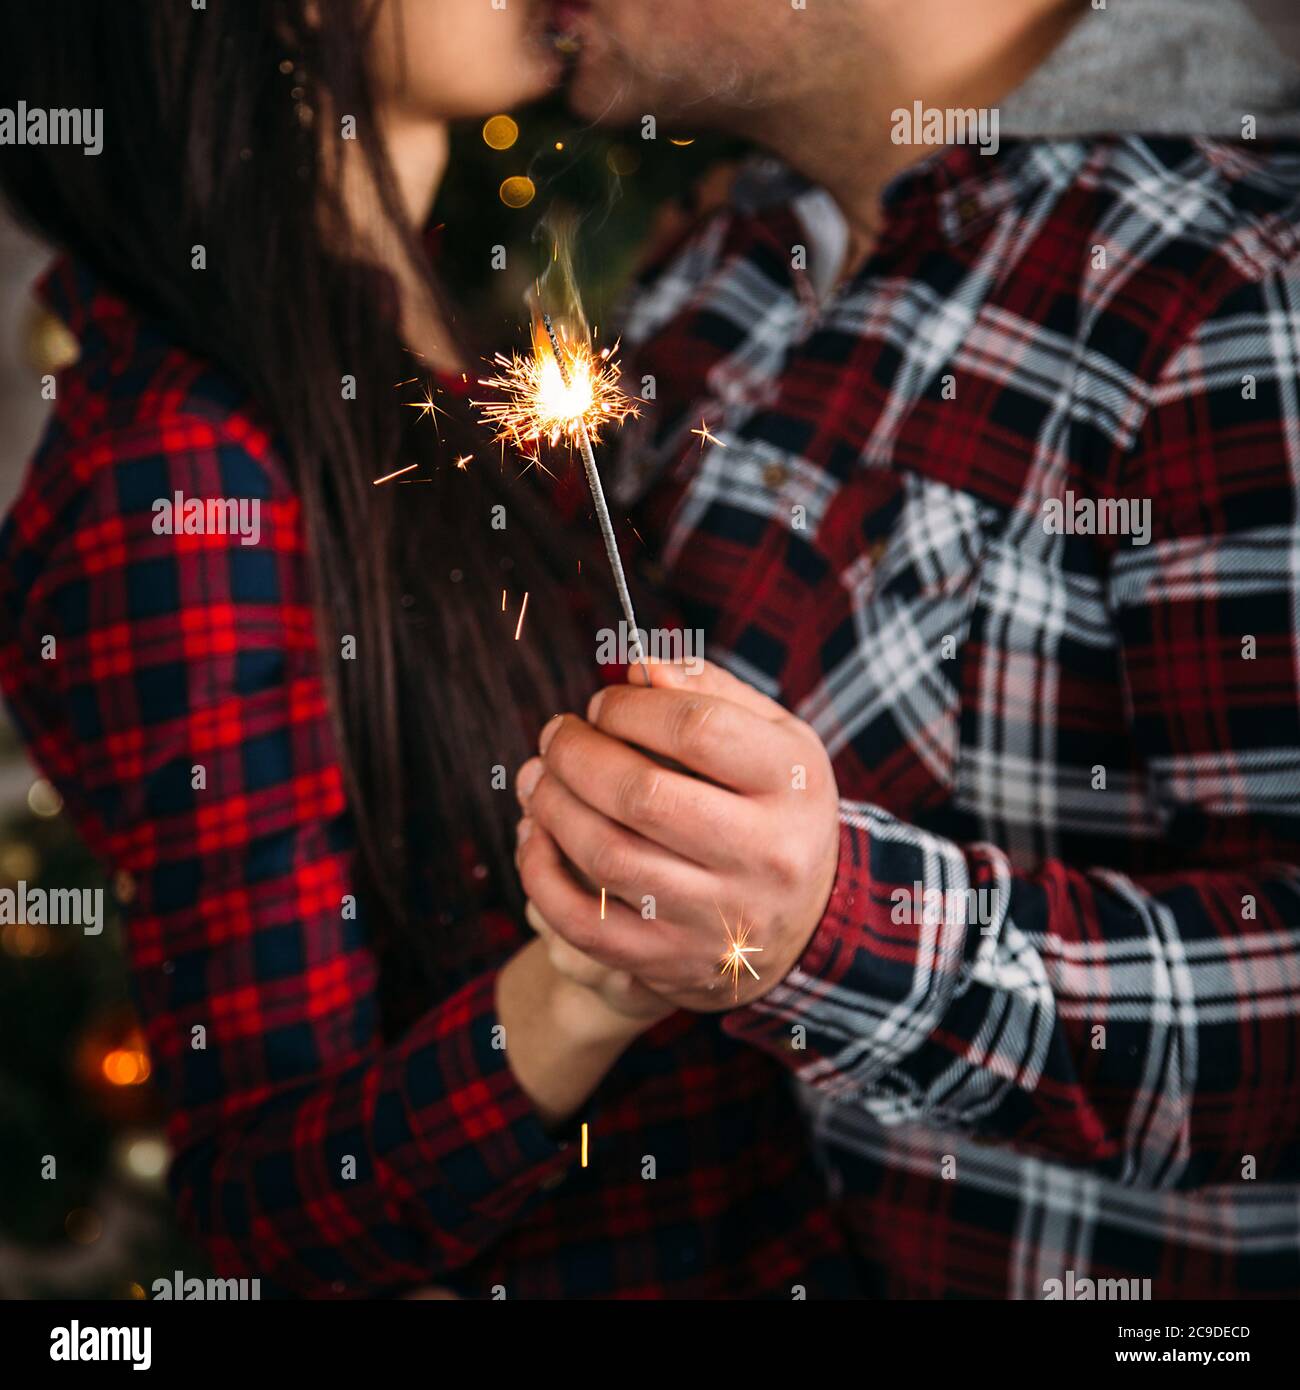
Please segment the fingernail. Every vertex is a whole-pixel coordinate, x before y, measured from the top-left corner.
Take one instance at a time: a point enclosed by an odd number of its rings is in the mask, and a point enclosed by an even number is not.
[[[533,758],[524,764],[517,776],[516,788],[518,795],[521,799],[526,800],[530,797],[538,782],[543,772],[543,765],[539,758]]]
[[[603,689],[598,691],[592,696],[587,708],[587,719],[589,723],[595,723],[607,692]]]
[[[534,822],[528,817],[522,817],[517,826],[517,842],[521,845],[527,841],[533,831]]]
[[[544,726],[539,738],[539,750],[544,754],[558,729],[564,717],[562,714],[557,714]]]

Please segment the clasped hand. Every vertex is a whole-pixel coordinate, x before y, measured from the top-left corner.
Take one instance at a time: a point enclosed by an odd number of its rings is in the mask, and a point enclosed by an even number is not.
[[[632,683],[600,690],[590,701],[585,715],[559,714],[541,730],[538,755],[522,765],[515,784],[524,815],[519,822],[516,861],[529,902],[529,921],[548,939],[555,968],[585,984],[596,985],[602,972],[615,972],[623,987],[658,996],[670,1006],[716,1012],[752,1001],[772,989],[796,963],[825,912],[838,867],[838,796],[826,748],[808,725],[750,686],[707,662],[697,675],[678,665],[655,663],[648,688],[641,667],[633,668]]]

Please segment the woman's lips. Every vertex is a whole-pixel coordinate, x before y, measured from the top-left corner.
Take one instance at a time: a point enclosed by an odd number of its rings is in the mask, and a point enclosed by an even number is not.
[[[589,0],[551,0],[551,23],[558,35],[571,38],[577,37],[591,8]]]

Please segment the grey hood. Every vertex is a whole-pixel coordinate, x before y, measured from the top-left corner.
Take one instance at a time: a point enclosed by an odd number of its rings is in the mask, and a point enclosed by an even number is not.
[[[1300,137],[1300,60],[1283,50],[1277,38],[1262,26],[1242,0],[1107,0],[1106,9],[1088,10],[1052,54],[1023,85],[999,104],[1002,134],[1021,137],[1070,137],[1110,131],[1243,137],[1243,115],[1256,117],[1258,136]]]

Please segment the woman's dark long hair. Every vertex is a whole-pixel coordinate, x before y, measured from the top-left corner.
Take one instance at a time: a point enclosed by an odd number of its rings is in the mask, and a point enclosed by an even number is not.
[[[526,487],[504,480],[483,434],[469,447],[452,409],[435,424],[404,406],[395,385],[418,374],[372,267],[351,244],[339,192],[340,116],[354,116],[356,141],[393,226],[416,266],[425,266],[417,231],[405,223],[379,134],[364,58],[376,8],[351,0],[219,0],[197,11],[185,0],[44,1],[10,8],[0,60],[0,106],[103,109],[103,151],[15,145],[0,151],[0,186],[17,215],[48,240],[74,253],[182,343],[242,383],[275,430],[303,508],[324,672],[337,725],[364,886],[381,906],[386,940],[432,980],[439,967],[437,934],[413,909],[408,886],[416,862],[448,884],[461,874],[460,837],[475,836],[505,903],[519,907],[511,858],[514,799],[493,767],[513,769],[528,755],[539,721],[590,692],[592,660],[567,621],[561,578],[577,569],[573,552],[550,554],[547,519]],[[375,486],[371,480],[413,461],[428,486]],[[444,829],[428,842],[408,844],[408,830],[417,811]],[[526,589],[531,620],[515,642],[511,620]],[[356,638],[356,660],[338,659],[344,634]],[[450,465],[461,450],[479,455],[466,471]],[[505,503],[506,529],[492,530],[490,514]],[[192,269],[194,246],[206,247],[206,270]],[[343,377],[356,379],[355,399],[343,399]],[[512,592],[511,617],[501,615],[502,589]]]

